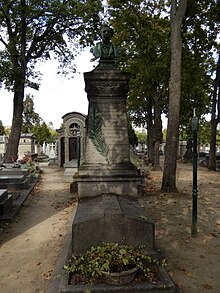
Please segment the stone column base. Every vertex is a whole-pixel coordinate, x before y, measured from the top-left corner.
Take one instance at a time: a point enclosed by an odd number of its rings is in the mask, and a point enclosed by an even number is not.
[[[138,172],[138,170],[130,163],[112,164],[108,166],[99,164],[84,164],[80,166],[78,174],[75,180],[78,184],[78,197],[81,198],[94,197],[99,196],[103,194],[112,194],[129,196],[134,197],[138,197],[141,193],[141,189],[143,178]]]
[[[135,177],[129,176],[121,176],[117,177],[105,176],[94,177],[92,176],[86,176],[77,180],[78,184],[78,198],[95,197],[104,194],[108,193],[112,194],[111,193],[119,195],[125,195],[134,197],[138,197],[140,194],[140,190],[142,183],[142,182],[139,176]]]

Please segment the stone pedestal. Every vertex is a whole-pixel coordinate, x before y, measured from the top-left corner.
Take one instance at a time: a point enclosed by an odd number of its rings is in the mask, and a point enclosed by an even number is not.
[[[130,161],[130,150],[128,138],[127,118],[126,109],[126,99],[128,90],[129,74],[121,71],[113,66],[105,66],[105,64],[97,67],[92,71],[84,74],[87,96],[88,94],[89,106],[88,117],[86,123],[86,138],[84,160],[79,169],[77,180],[78,182],[78,194],[79,198],[92,197],[103,194],[110,193],[114,193],[118,195],[127,195],[137,197],[139,193],[139,188],[142,179],[135,166]]]

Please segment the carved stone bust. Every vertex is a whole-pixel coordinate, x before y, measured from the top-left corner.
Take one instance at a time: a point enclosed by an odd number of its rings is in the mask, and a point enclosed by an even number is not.
[[[94,59],[95,60],[99,58],[101,59],[99,60],[114,60],[119,54],[118,49],[111,41],[111,39],[113,35],[113,29],[107,25],[103,25],[100,30],[100,34],[102,41],[100,42],[90,50],[93,53]]]

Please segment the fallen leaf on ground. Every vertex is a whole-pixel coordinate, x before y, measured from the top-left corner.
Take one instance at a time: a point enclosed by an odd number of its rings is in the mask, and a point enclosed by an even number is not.
[[[50,270],[43,273],[43,275],[44,279],[47,280],[51,279],[52,270]]]
[[[205,284],[202,285],[202,286],[204,289],[213,290],[213,286],[207,283]]]
[[[191,277],[193,276],[192,272],[188,271],[187,271],[185,272],[184,272],[186,276]]]

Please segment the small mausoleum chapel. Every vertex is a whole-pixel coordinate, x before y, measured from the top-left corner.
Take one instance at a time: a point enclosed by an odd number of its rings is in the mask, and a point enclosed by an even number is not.
[[[63,127],[58,130],[58,162],[59,166],[65,168],[65,173],[71,172],[71,169],[77,167],[77,161],[82,161],[83,157],[83,150],[85,134],[85,125],[86,115],[82,114],[78,112],[71,112],[66,114],[62,117],[63,121]]]

